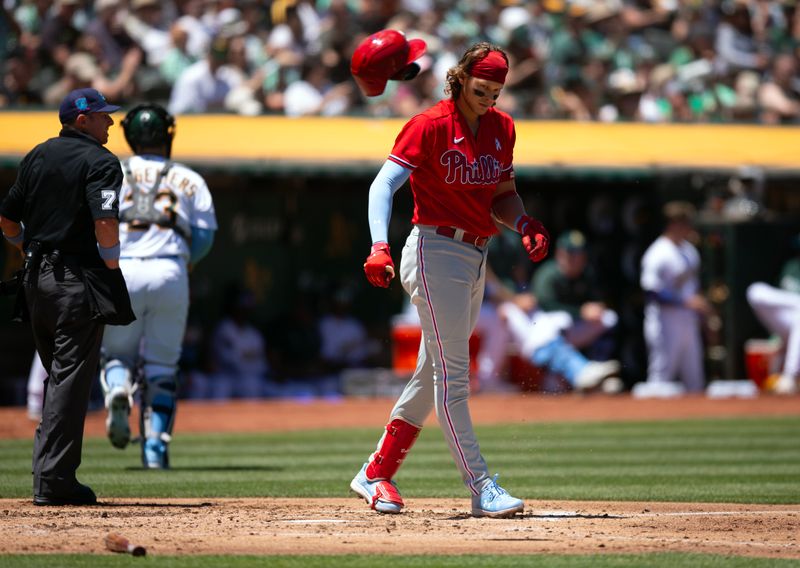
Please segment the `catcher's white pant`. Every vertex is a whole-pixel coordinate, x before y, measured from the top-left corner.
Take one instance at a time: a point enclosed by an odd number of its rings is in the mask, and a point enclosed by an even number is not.
[[[29,374],[27,385],[27,408],[28,416],[33,419],[41,417],[44,398],[44,383],[48,376],[48,372],[44,367],[37,350],[35,350]]]
[[[189,304],[188,276],[185,261],[178,257],[153,257],[149,258],[121,258],[120,264],[127,286],[136,320],[127,326],[106,326],[103,341],[103,348],[108,358],[121,360],[133,368],[141,353],[146,377],[175,375],[180,357]]]
[[[648,352],[648,382],[657,383],[674,381],[679,376],[688,392],[701,392],[705,386],[705,376],[703,362],[703,344],[700,332],[700,320],[698,314],[689,308],[659,305],[655,303],[650,303],[645,307],[644,334]]]
[[[416,369],[392,411],[391,418],[399,418],[421,427],[434,405],[446,441],[465,483],[476,496],[490,477],[473,429],[468,405],[469,387],[469,338],[476,324],[484,292],[487,250],[437,234],[432,227],[416,226],[408,237],[402,252],[400,279],[419,315],[422,331],[422,336]]]
[[[770,332],[780,335],[785,345],[785,354],[782,374],[794,378],[800,377],[800,294],[794,293],[759,282],[755,282],[747,288],[747,299],[758,318]]]

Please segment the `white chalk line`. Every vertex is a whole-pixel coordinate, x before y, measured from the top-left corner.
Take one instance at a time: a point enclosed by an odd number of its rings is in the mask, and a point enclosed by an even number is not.
[[[607,515],[609,519],[642,518],[662,517],[666,516],[671,517],[698,516],[739,516],[762,515],[800,515],[800,510],[752,510],[730,511],[700,511],[656,512],[631,513],[621,512],[612,512],[604,511],[600,513],[592,513],[585,511],[566,511],[536,510],[529,513],[534,517],[538,518],[538,520],[561,520],[576,517],[590,517],[600,519]]]

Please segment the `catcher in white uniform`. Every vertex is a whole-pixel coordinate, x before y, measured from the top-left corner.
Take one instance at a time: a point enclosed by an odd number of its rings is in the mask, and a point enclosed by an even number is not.
[[[692,223],[695,213],[694,207],[688,202],[671,202],[663,206],[667,224],[663,233],[647,249],[642,259],[641,286],[646,295],[644,334],[648,351],[648,383],[665,383],[673,381],[680,376],[687,392],[701,392],[706,384],[703,363],[703,342],[701,334],[701,318],[710,314],[710,305],[701,293],[700,282],[700,255],[687,238],[693,229]]]
[[[128,421],[135,389],[142,387],[140,426],[143,464],[145,468],[163,469],[169,467],[168,444],[170,440],[176,411],[177,373],[189,304],[188,268],[203,258],[210,251],[217,225],[212,198],[204,179],[193,170],[169,160],[176,121],[165,109],[155,104],[144,104],[131,109],[122,122],[126,139],[135,155],[122,163],[125,178],[120,194],[120,266],[124,275],[137,319],[128,326],[107,327],[103,339],[105,363],[100,373],[108,414],[106,425],[110,442],[117,448],[125,448],[132,438]]]

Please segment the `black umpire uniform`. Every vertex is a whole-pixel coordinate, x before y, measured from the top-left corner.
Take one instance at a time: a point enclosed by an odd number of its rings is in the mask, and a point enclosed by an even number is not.
[[[15,243],[5,229],[19,226],[25,261],[16,312],[27,310],[32,327],[35,344],[48,375],[45,385],[42,418],[35,435],[33,454],[33,477],[34,503],[38,505],[91,504],[96,502],[94,491],[76,480],[76,470],[80,466],[83,432],[91,385],[97,371],[105,320],[98,306],[96,283],[100,274],[100,296],[109,289],[101,283],[122,279],[103,259],[113,247],[103,247],[96,234],[96,221],[118,218],[118,197],[123,177],[119,161],[103,144],[107,141],[108,128],[113,122],[107,114],[120,108],[107,104],[100,93],[92,89],[80,89],[69,94],[62,103],[59,115],[64,125],[59,135],[36,146],[21,162],[16,182],[0,206],[0,218],[6,238]],[[84,125],[91,113],[97,113],[89,122],[95,129],[76,128],[75,124]],[[79,124],[74,117],[79,114],[85,115]]]

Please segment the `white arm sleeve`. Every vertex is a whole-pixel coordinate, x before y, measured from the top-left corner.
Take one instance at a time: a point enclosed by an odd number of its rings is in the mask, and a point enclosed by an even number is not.
[[[393,196],[411,175],[411,171],[388,159],[376,176],[370,187],[368,205],[368,217],[371,235],[373,244],[377,242],[388,242],[388,227],[391,215]]]

